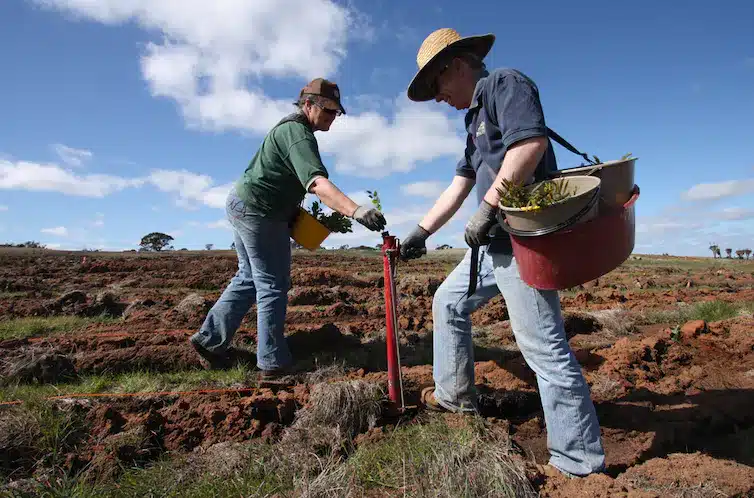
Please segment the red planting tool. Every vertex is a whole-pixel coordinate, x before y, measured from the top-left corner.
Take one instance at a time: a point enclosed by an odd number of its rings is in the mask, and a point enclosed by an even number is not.
[[[389,400],[397,407],[400,403],[400,410],[405,411],[405,405],[404,401],[397,332],[397,296],[395,279],[396,275],[396,265],[400,248],[398,239],[386,231],[382,233],[383,241],[382,249],[384,269],[384,286],[386,317],[386,335],[388,378],[388,388]]]

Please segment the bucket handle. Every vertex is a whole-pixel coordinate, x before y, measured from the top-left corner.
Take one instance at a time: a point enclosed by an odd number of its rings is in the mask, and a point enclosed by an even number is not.
[[[635,184],[632,190],[632,194],[628,201],[623,205],[624,209],[627,209],[633,206],[638,199],[640,195],[640,190],[639,186]]]
[[[512,228],[508,224],[502,217],[502,211],[498,208],[497,215],[500,226],[503,230],[512,235],[526,237],[547,235],[564,229],[576,223],[590,211],[594,205],[599,200],[600,192],[599,186],[594,192],[588,203],[578,212],[571,217],[556,225],[550,227],[538,229],[533,231],[523,231]]]

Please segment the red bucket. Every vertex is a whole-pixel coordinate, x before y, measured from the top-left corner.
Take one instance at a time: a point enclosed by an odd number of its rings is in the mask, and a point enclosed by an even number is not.
[[[513,252],[522,281],[535,288],[545,290],[558,290],[567,289],[593,280],[611,271],[621,265],[633,251],[635,240],[635,210],[634,205],[639,196],[639,187],[634,185],[632,196],[622,207],[601,213],[596,218],[547,235],[537,236],[519,236],[511,234]]]

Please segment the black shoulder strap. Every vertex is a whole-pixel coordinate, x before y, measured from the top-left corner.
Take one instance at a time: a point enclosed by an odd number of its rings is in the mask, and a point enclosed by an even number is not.
[[[293,121],[301,124],[311,129],[311,125],[306,117],[303,113],[299,112],[295,112],[285,117],[278,122],[273,128],[273,129],[285,123]]]
[[[548,127],[547,130],[549,137],[568,150],[578,155],[583,157],[587,161],[592,164],[598,164],[594,160],[589,158],[588,154],[580,152],[573,146],[554,131]]]

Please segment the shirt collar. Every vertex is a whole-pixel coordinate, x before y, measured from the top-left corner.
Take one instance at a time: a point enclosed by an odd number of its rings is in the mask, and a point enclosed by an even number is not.
[[[469,109],[470,110],[480,106],[481,104],[479,101],[481,96],[482,90],[486,79],[489,75],[489,70],[483,70],[480,78],[477,82],[472,96],[472,100]]]

